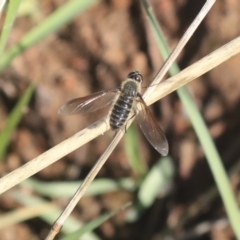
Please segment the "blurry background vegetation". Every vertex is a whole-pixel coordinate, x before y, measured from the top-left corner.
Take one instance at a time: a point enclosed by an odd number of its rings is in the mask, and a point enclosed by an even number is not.
[[[67,117],[57,116],[57,109],[66,101],[73,98],[90,94],[103,89],[118,87],[126,77],[127,73],[135,69],[140,70],[145,80],[144,86],[148,85],[163,62],[153,35],[139,1],[129,0],[120,1],[110,0],[88,1],[40,0],[21,0],[14,3],[1,14],[1,27],[9,18],[8,28],[2,28],[0,50],[0,153],[1,157],[0,174],[5,175],[47,150],[104,115],[104,110],[90,115]],[[161,239],[172,236],[176,239],[223,239],[233,239],[233,233],[228,223],[222,202],[216,190],[212,175],[191,123],[177,95],[173,93],[154,105],[152,109],[165,132],[170,146],[170,156],[163,159],[147,142],[134,124],[128,131],[123,140],[117,147],[91,187],[87,196],[80,201],[68,223],[63,230],[62,236],[80,228],[82,224],[89,227],[88,231],[102,223],[95,231],[87,234],[84,239]],[[112,139],[113,133],[109,132],[80,148],[10,191],[0,197],[0,239],[43,239],[61,210],[66,204],[69,198]],[[230,180],[237,199],[239,198],[240,181],[239,177],[240,133],[239,128],[240,82],[239,55],[194,81],[188,86],[205,120],[226,168],[230,173]],[[182,69],[239,35],[240,3],[236,0],[217,2],[179,57],[178,62]],[[164,33],[171,47],[175,46],[181,36],[200,10],[205,1],[177,0],[162,1],[152,0],[151,4]],[[131,206],[118,213],[113,212],[128,202],[134,202]],[[207,227],[204,231],[197,231],[198,227],[205,223]],[[12,28],[10,22],[17,17]],[[115,215],[110,220],[106,220],[111,214]],[[6,49],[4,42],[8,38]]]

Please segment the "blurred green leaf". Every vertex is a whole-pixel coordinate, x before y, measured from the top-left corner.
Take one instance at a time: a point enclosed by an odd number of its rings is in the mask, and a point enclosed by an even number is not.
[[[40,205],[45,204],[50,203],[44,200],[39,197],[34,196],[18,191],[14,190],[16,191],[12,191],[8,194],[10,194],[12,198],[25,206],[31,207],[36,206],[42,206]],[[38,217],[39,217],[51,225],[58,217],[61,213],[62,209],[58,207],[59,206],[53,204],[52,208],[47,213],[45,212],[38,215]],[[69,234],[78,229],[82,227],[82,224],[80,220],[73,217],[73,216],[69,216],[64,225],[62,230],[65,234]],[[88,232],[86,235],[84,239],[91,240],[98,240],[99,238],[93,233]]]
[[[68,23],[77,15],[89,8],[94,3],[98,0],[87,0],[89,1],[81,0],[71,0],[58,9],[53,13],[44,21],[29,32],[21,39],[19,43],[12,47],[1,57],[0,62],[0,71],[1,71],[10,64],[13,59],[27,49],[49,35],[55,32],[64,26]]]
[[[8,37],[9,37],[10,32],[12,28],[13,23],[17,14],[18,9],[21,2],[21,0],[10,0],[8,4],[7,13],[2,29],[1,35],[0,38],[0,55],[2,59],[4,49],[6,45]]]
[[[173,163],[171,158],[167,157],[161,157],[156,163],[150,170],[145,178],[141,183],[138,194],[138,203],[133,206],[129,209],[127,213],[126,220],[131,223],[135,222],[141,217],[145,210],[151,206],[157,198],[163,197],[168,193],[171,188],[175,170]]]
[[[125,134],[124,141],[126,153],[130,164],[135,173],[141,176],[145,175],[145,174],[147,170],[141,155],[141,153],[139,145],[139,138],[138,129],[137,129],[135,124],[131,124],[127,131],[127,134]]]
[[[6,125],[4,129],[0,134],[0,160],[2,159],[5,153],[7,147],[10,141],[12,134],[20,121],[22,117],[23,111],[23,110],[28,104],[30,100],[32,95],[35,88],[33,83],[31,83],[20,100],[19,100],[17,104],[12,111],[8,118]]]
[[[37,217],[42,214],[47,213],[52,211],[55,207],[53,204],[49,203],[43,203],[35,206],[22,207],[18,207],[18,209],[10,211],[9,211],[6,213],[2,213],[0,216],[0,229],[3,229],[12,225],[17,224],[24,221]]]
[[[128,204],[125,204],[119,208],[115,210],[110,212],[110,213],[105,214],[98,218],[94,220],[87,224],[86,224],[80,229],[75,232],[70,234],[67,236],[60,239],[61,240],[74,240],[78,239],[87,233],[93,230],[98,227],[105,222],[115,215],[120,211],[123,210],[129,206],[130,206],[131,203],[126,203]]]
[[[175,171],[174,166],[172,162],[172,159],[168,157],[162,157],[150,170],[145,178],[142,183],[139,190],[138,194],[138,198],[141,205],[145,208],[146,208],[150,207],[158,196],[165,195],[168,190],[169,190],[173,180]]]
[[[28,187],[32,189],[42,195],[53,198],[66,197],[70,197],[74,194],[76,190],[82,183],[82,181],[60,182],[45,182],[36,180],[32,178],[21,183],[22,186]],[[85,195],[86,196],[98,195],[110,192],[119,190],[120,189],[124,189],[129,191],[133,191],[135,190],[137,186],[135,181],[129,178],[125,178],[127,179],[121,179],[117,181],[115,181],[111,179],[95,179],[90,186],[87,191]]]

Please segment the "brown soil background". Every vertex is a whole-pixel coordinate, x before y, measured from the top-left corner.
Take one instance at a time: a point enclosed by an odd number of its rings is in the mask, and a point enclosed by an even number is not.
[[[162,64],[162,60],[144,14],[138,1],[125,0],[121,1],[108,0],[100,2],[76,18],[64,28],[32,47],[14,61],[0,76],[0,130],[4,127],[8,115],[30,82],[34,81],[37,87],[31,103],[13,136],[3,163],[0,168],[0,174],[4,175],[32,159],[103,116],[101,111],[94,114],[74,117],[62,117],[57,114],[57,109],[69,99],[90,94],[100,90],[119,86],[129,72],[137,68],[145,78],[145,86],[149,83]],[[235,239],[227,223],[222,225],[214,221],[226,218],[222,203],[219,197],[204,203],[202,207],[197,208],[197,213],[182,226],[174,225],[190,206],[198,200],[214,182],[201,148],[184,109],[176,94],[173,93],[154,105],[152,110],[164,129],[170,145],[170,154],[177,169],[173,188],[168,196],[158,201],[134,224],[124,223],[124,212],[105,223],[96,231],[102,239],[164,239],[161,235],[163,229],[174,227],[173,234],[180,239]],[[195,99],[213,137],[226,169],[236,168],[240,153],[240,116],[239,112],[240,104],[240,56],[238,55],[191,83],[188,87]],[[179,67],[184,68],[231,40],[240,35],[240,2],[236,0],[219,0],[215,5],[178,58]],[[96,160],[107,147],[113,134],[109,132],[87,144],[51,166],[38,173],[35,177],[46,181],[83,179]],[[182,0],[152,0],[151,4],[171,47],[175,46],[204,3],[204,1]],[[136,193],[117,192],[97,197],[86,197],[77,207],[74,214],[83,221],[88,222],[105,212],[116,208],[128,201],[136,198]],[[18,41],[23,35],[62,4],[64,0],[38,0],[39,12],[37,16],[20,16],[15,23],[9,41],[9,47]],[[0,239],[8,240],[15,239],[42,239],[50,227],[41,220],[36,218],[0,231]],[[117,147],[98,176],[107,178],[136,177],[130,167],[125,153],[123,140]],[[141,138],[141,149],[149,169],[158,158],[157,154],[145,140]],[[0,211],[4,213],[20,206],[3,196],[1,200]],[[210,222],[214,222],[205,235],[191,234],[196,225]],[[230,179],[238,200],[240,187],[239,172],[235,172]],[[88,210],[89,202],[92,207]]]

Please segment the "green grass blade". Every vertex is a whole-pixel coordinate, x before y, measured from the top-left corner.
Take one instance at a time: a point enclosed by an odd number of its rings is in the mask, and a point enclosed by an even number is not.
[[[38,197],[29,195],[19,191],[12,191],[10,194],[12,195],[10,196],[21,204],[25,206],[31,207],[40,205],[48,203],[48,202]],[[62,210],[56,205],[54,206],[53,206],[51,210],[48,211],[48,213],[45,212],[38,215],[42,219],[50,224],[55,220],[59,213],[61,213]],[[71,217],[66,221],[65,230],[66,230],[65,233],[69,233],[76,230],[77,229],[82,226],[81,222],[76,219],[72,217]]]
[[[77,231],[73,233],[68,235],[68,236],[62,238],[59,240],[74,240],[78,239],[87,233],[94,230],[96,228],[100,226],[100,225],[108,220],[115,215],[120,211],[123,210],[129,206],[130,206],[130,203],[126,203],[128,204],[125,204],[119,208],[115,210],[110,212],[110,213],[105,214],[98,218],[94,220],[87,224]]]
[[[19,207],[18,209],[9,211],[6,213],[2,213],[0,216],[0,230],[22,222],[26,221],[30,219],[35,218],[42,214],[46,214],[52,211],[55,207],[53,204],[49,203],[42,203],[44,204],[39,204],[35,206],[23,207]]]
[[[194,100],[186,87],[183,87],[179,89],[178,88],[177,92],[186,110],[195,130],[197,135],[206,155],[206,157],[217,185],[219,191],[223,201],[228,216],[232,227],[238,239],[240,239],[240,230],[239,226],[240,218],[238,206],[229,182],[226,171],[224,169],[220,156],[212,139],[205,123],[202,117]],[[152,28],[161,52],[165,60],[169,56],[170,52],[168,45],[161,31],[154,15],[147,1],[143,1],[146,11],[148,15],[150,24]],[[172,76],[179,72],[179,67],[174,63],[169,72]]]
[[[174,176],[175,169],[173,163],[172,159],[169,157],[161,157],[152,167],[148,172],[148,173],[142,181],[139,189],[137,197],[138,203],[133,206],[127,213],[126,220],[131,223],[135,222],[140,219],[143,214],[146,210],[148,208],[153,205],[154,201],[158,198],[163,197],[170,191]]]
[[[12,191],[9,193],[13,199],[25,206],[29,207],[40,206],[40,208],[43,204],[47,204],[50,202],[46,202],[48,201],[42,199],[42,198],[27,194],[16,190],[17,191]],[[56,219],[62,211],[63,210],[56,205],[52,204],[51,210],[47,212],[41,213],[37,216],[39,217],[43,220],[51,225]],[[65,234],[69,234],[77,230],[82,227],[82,224],[80,220],[72,216],[70,216],[65,223],[63,228],[62,230]],[[85,237],[89,240],[98,240],[99,238],[93,233],[88,232]],[[13,222],[15,221],[13,218]]]
[[[55,32],[68,23],[78,14],[84,11],[94,3],[98,0],[87,0],[89,1],[81,0],[71,0],[58,9],[53,13],[43,22],[34,28],[21,39],[19,43],[9,49],[1,59],[0,62],[0,71],[1,71],[10,64],[13,59],[27,49],[49,35]]]
[[[49,182],[39,181],[35,179],[31,178],[30,178],[21,183],[21,186],[27,187],[32,189],[39,194],[52,198],[71,197],[72,197],[76,190],[82,183],[83,181],[60,182]],[[136,181],[132,179],[128,178],[121,179],[117,181],[110,179],[106,179],[102,178],[100,179],[95,179],[90,186],[86,192],[87,193],[83,196],[94,196],[120,190],[120,189],[124,189],[128,191],[135,191],[137,187]]]
[[[17,12],[21,2],[21,0],[13,0],[9,1],[8,5],[6,18],[4,22],[0,38],[0,56],[4,55],[3,54],[4,49],[6,45],[7,41],[8,38],[14,21],[17,14]]]
[[[149,172],[143,181],[140,187],[138,194],[138,199],[142,207],[147,208],[151,206],[154,202],[158,196],[163,196],[169,189],[172,184],[174,176],[174,166],[171,159],[168,157],[162,157],[150,170]]]
[[[29,102],[31,97],[34,90],[35,89],[34,84],[30,84],[30,85],[27,89],[24,94],[15,107],[11,113],[7,121],[6,125],[4,129],[0,134],[0,161],[4,155],[5,152],[11,138],[13,132],[21,119],[22,115],[22,111],[24,107],[28,105]]]
[[[124,138],[124,143],[127,156],[129,160],[129,163],[134,171],[135,171],[135,173],[141,176],[145,175],[145,174],[147,170],[140,152],[139,149],[139,134],[137,129],[135,125],[133,124],[128,128],[127,133]]]

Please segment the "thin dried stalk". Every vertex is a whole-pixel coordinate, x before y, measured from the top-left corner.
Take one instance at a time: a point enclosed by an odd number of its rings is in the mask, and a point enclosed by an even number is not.
[[[95,138],[100,135],[109,130],[109,124],[106,116],[100,120],[92,124],[86,128],[64,141],[37,157],[32,160],[26,164],[5,176],[0,179],[0,193],[2,193],[14,186],[20,182],[26,179],[50,165],[71,152]],[[209,71],[240,52],[240,36],[222,47],[210,54],[200,60],[194,64],[188,67],[182,71],[178,74],[170,78],[158,85],[153,93],[146,99],[146,103],[149,105],[153,103],[191,81]]]
[[[88,174],[81,186],[78,188],[71,200],[68,204],[67,206],[56,221],[52,227],[48,235],[45,239],[46,240],[53,240],[55,237],[60,231],[64,223],[73,210],[88,188],[89,186],[95,178],[98,173],[107,160],[110,155],[117,145],[119,141],[122,137],[124,133],[124,131],[119,130],[116,134],[106,150],[104,152],[98,160],[94,166]],[[130,125],[131,123],[127,124]]]
[[[163,78],[166,74],[182,50],[202,21],[208,13],[212,7],[215,2],[215,0],[207,0],[201,10],[195,18],[194,20],[188,28],[187,30],[181,38],[175,48],[166,60],[162,66],[159,70],[151,85],[153,85],[153,87],[147,89],[145,93],[144,94],[144,99],[148,100],[147,99],[155,90],[155,89],[159,83],[163,80]],[[148,5],[147,1],[143,0],[143,3],[148,10]],[[153,27],[158,29],[158,26]],[[149,18],[151,14],[148,14]],[[149,21],[150,23],[153,21]]]

